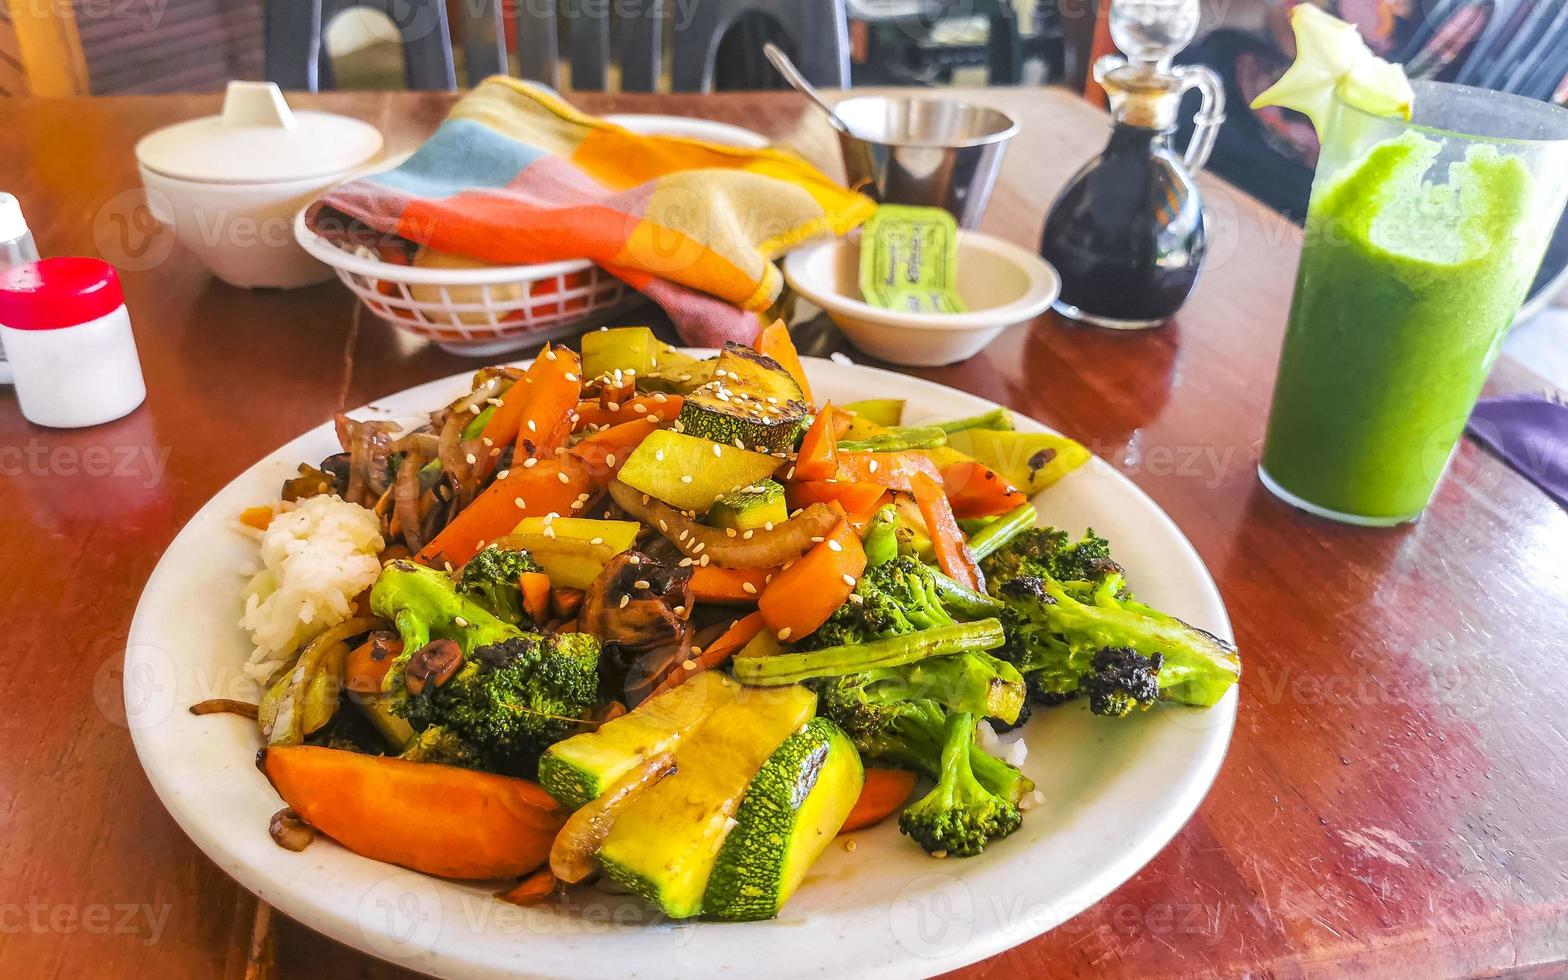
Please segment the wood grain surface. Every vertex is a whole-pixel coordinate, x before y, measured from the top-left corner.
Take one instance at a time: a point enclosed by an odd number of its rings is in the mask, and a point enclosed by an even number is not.
[[[1103,902],[1045,936],[963,971],[970,977],[1352,976],[1558,975],[1568,950],[1568,646],[1568,513],[1468,441],[1421,523],[1383,532],[1330,525],[1291,511],[1259,486],[1255,470],[1300,235],[1239,192],[1205,179],[1217,233],[1208,269],[1188,309],[1164,331],[1135,335],[1091,331],[1044,316],[963,365],[914,373],[995,399],[1078,437],[1145,489],[1190,536],[1223,591],[1246,662],[1238,726],[1222,775],[1195,818],[1151,864]],[[44,253],[100,254],[121,266],[150,393],[145,407],[123,421],[84,431],[54,432],[26,425],[8,388],[0,392],[0,583],[7,638],[0,681],[0,976],[243,976],[255,905],[178,830],[143,778],[124,725],[120,665],[126,629],[144,581],[177,529],[212,493],[262,455],[342,408],[474,365],[361,316],[337,283],[292,292],[238,290],[219,283],[145,218],[130,148],[145,132],[219,107],[215,96],[0,102],[0,185],[20,195]],[[1054,191],[1104,140],[1106,119],[1070,96],[1046,89],[968,92],[1023,122],[985,223],[988,230],[1032,247]],[[829,129],[792,94],[582,97],[587,109],[702,115],[762,130],[837,171]],[[342,93],[295,101],[361,117],[386,131],[391,148],[412,147],[442,119],[449,95]],[[401,972],[278,918],[275,948],[279,976],[389,977]],[[1500,392],[1539,388],[1529,371],[1504,360],[1491,383]],[[819,353],[839,343],[825,331],[810,345]]]

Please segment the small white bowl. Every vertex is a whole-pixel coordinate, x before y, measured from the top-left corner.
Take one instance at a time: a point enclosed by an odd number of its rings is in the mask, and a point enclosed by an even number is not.
[[[959,314],[916,314],[869,305],[859,298],[859,241],[841,239],[793,251],[784,259],[784,278],[796,292],[823,309],[856,347],[876,358],[902,366],[939,366],[967,359],[978,353],[1007,328],[1029,320],[1046,310],[1059,295],[1060,281],[1055,268],[1034,253],[988,234],[959,230],[956,288],[969,311]]]

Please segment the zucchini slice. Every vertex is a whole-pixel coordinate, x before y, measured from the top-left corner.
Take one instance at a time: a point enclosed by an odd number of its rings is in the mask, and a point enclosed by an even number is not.
[[[818,717],[784,742],[755,775],[736,815],[736,825],[725,840],[703,896],[703,917],[731,921],[751,921],[775,917],[802,881],[807,871],[833,840],[858,798],[865,778],[862,763],[850,739],[829,719]]]
[[[732,342],[726,344],[713,368],[713,380],[688,393],[677,420],[678,430],[727,445],[769,453],[784,453],[794,447],[806,423],[808,411],[803,392],[786,370],[771,358]]]

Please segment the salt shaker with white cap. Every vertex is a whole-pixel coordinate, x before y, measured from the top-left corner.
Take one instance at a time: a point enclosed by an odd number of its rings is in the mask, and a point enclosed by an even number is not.
[[[145,399],[145,386],[118,275],[112,266],[95,258],[61,257],[44,259],[0,272],[0,337],[9,357],[22,414],[37,425],[61,428],[87,427],[120,418],[134,410]]]
[[[0,271],[18,265],[36,261],[39,257],[33,237],[27,225],[17,198],[9,193],[0,192]],[[2,342],[0,344],[0,383],[10,383],[12,375]]]

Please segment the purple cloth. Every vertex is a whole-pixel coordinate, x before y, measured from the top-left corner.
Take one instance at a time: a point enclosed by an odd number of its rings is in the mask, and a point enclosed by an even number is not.
[[[1480,400],[1468,423],[1469,434],[1502,458],[1514,469],[1539,487],[1563,506],[1568,507],[1568,406],[1540,395],[1521,395]]]

